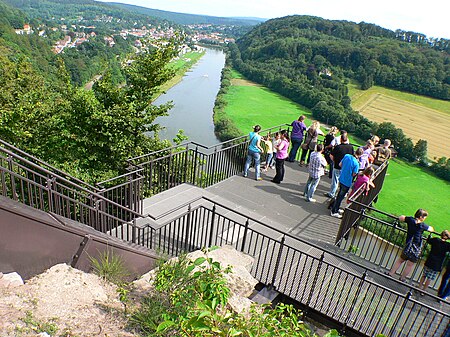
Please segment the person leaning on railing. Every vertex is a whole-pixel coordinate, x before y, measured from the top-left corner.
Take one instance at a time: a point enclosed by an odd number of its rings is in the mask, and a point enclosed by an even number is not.
[[[444,259],[445,261],[446,254],[450,252],[450,243],[446,241],[450,238],[450,231],[444,230],[441,234],[440,238],[435,237],[427,239],[428,244],[432,247],[425,262],[421,279],[418,286],[420,288],[424,291],[428,288],[430,282],[434,280],[442,270]]]
[[[387,274],[392,277],[404,262],[406,261],[406,266],[400,276],[400,281],[405,282],[411,271],[414,265],[418,260],[420,256],[422,247],[422,236],[424,231],[434,232],[434,228],[424,223],[425,220],[428,215],[427,211],[423,209],[418,209],[413,217],[406,216],[402,215],[398,217],[399,221],[407,223],[407,231],[406,244],[400,256]]]

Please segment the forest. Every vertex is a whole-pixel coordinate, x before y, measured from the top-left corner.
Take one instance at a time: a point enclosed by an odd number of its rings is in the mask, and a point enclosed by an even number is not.
[[[428,158],[423,158],[423,148],[427,143],[422,140],[415,144],[391,123],[374,123],[352,110],[347,85],[351,79],[359,82],[362,89],[368,89],[374,84],[390,88],[450,101],[450,70],[449,41],[444,39],[428,39],[422,34],[400,31],[395,32],[372,24],[326,20],[321,18],[306,16],[289,16],[282,18],[270,20],[256,27],[233,44],[229,44],[229,54],[233,66],[250,80],[262,84],[288,98],[312,110],[314,117],[324,122],[346,130],[362,139],[368,139],[372,133],[384,138],[389,138],[393,141],[401,156],[410,161],[428,162]],[[441,166],[450,166],[450,161],[445,158],[438,160],[437,171],[441,170]],[[448,172],[444,176],[450,178]]]
[[[3,140],[87,182],[94,183],[123,173],[128,158],[168,147],[169,143],[158,138],[159,125],[153,122],[159,116],[166,115],[171,107],[170,103],[157,106],[152,104],[154,96],[160,86],[174,76],[174,70],[166,65],[177,55],[183,40],[180,35],[155,43],[145,52],[127,55],[130,64],[116,68],[104,65],[101,77],[89,91],[73,82],[68,70],[71,65],[67,56],[53,53],[48,42],[35,34],[27,35],[16,34],[9,20],[27,20],[24,14],[0,2],[0,107],[0,133]],[[82,47],[87,49],[85,54],[95,59],[95,54],[101,52],[88,44]],[[118,72],[123,81],[119,87],[113,79],[114,72]],[[146,132],[154,132],[155,136],[151,138],[146,136]],[[72,60],[84,60],[74,56]],[[150,46],[150,41],[143,42]]]

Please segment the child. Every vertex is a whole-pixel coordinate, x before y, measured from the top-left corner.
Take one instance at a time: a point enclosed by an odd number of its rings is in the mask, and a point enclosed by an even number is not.
[[[267,172],[273,157],[273,146],[272,139],[270,135],[270,133],[268,133],[266,137],[263,137],[263,141],[266,155],[266,161],[264,169],[264,172]]]
[[[428,287],[431,281],[433,281],[440,272],[447,252],[450,252],[450,243],[446,242],[450,237],[450,231],[444,230],[441,234],[440,238],[435,237],[427,240],[431,247],[431,249],[427,259],[424,265],[422,277],[419,284],[419,288],[425,291]]]
[[[279,132],[276,132],[274,137],[272,139],[272,146],[273,154],[271,162],[270,161],[269,166],[271,169],[275,169],[275,161],[277,150],[277,148],[281,142],[281,137]]]
[[[365,170],[358,174],[358,175],[354,183],[351,191],[348,196],[347,201],[348,204],[351,203],[351,198],[358,189],[362,186],[363,192],[366,196],[371,187],[374,188],[375,186],[373,182],[372,181],[372,176],[375,171],[373,167],[369,165]]]
[[[309,173],[309,177],[304,191],[305,200],[309,202],[316,202],[316,199],[312,198],[317,187],[319,183],[321,175],[324,175],[324,169],[327,165],[326,160],[322,154],[324,147],[321,143],[316,146],[316,151],[311,154],[310,160],[308,168]]]
[[[414,215],[414,217],[410,217],[402,215],[398,218],[398,220],[407,223],[407,234],[405,247],[402,251],[401,254],[387,274],[392,277],[401,266],[402,264],[406,262],[406,266],[402,272],[400,277],[400,281],[405,282],[411,271],[414,265],[418,260],[420,256],[422,247],[422,235],[424,231],[434,232],[434,227],[425,224],[424,222],[428,215],[427,211],[423,209],[418,209]]]
[[[280,142],[278,146],[276,147],[277,151],[275,162],[276,162],[275,167],[276,165],[276,174],[272,181],[273,182],[277,184],[279,184],[283,181],[284,177],[285,170],[284,167],[284,163],[288,156],[289,141],[290,141],[288,134],[286,130],[282,130],[281,132],[280,130]]]

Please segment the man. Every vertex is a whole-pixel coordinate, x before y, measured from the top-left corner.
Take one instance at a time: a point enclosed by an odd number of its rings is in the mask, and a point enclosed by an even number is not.
[[[354,155],[346,154],[342,160],[339,164],[340,168],[339,185],[339,191],[336,198],[331,211],[331,216],[338,218],[343,218],[339,211],[341,203],[347,193],[352,185],[353,179],[359,172],[359,159],[363,153],[363,148],[358,148]]]
[[[305,200],[309,202],[316,202],[316,199],[313,198],[314,193],[319,183],[321,175],[324,175],[324,168],[326,167],[327,163],[322,153],[325,147],[321,144],[316,145],[316,151],[312,153],[309,164],[308,168],[309,176],[304,192]]]
[[[333,166],[331,186],[330,191],[324,194],[328,197],[333,198],[335,197],[338,186],[341,169],[339,165],[341,161],[346,154],[354,155],[354,151],[353,146],[349,144],[347,131],[342,130],[341,133],[340,140],[336,142],[339,144],[335,146],[331,152],[330,157],[333,162]]]
[[[391,144],[391,142],[389,139],[385,139],[382,147],[376,147],[374,150],[375,155],[374,156],[374,162],[373,164],[377,166],[381,166],[386,160],[390,159],[391,155],[391,151],[389,148]]]

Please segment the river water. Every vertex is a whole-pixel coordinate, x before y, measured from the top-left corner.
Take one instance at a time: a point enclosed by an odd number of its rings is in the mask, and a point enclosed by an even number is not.
[[[215,100],[220,87],[221,72],[225,63],[225,55],[222,50],[209,48],[206,48],[206,52],[202,58],[188,71],[180,82],[155,100],[154,104],[159,105],[173,100],[174,106],[169,112],[169,116],[158,117],[155,122],[166,128],[160,132],[160,138],[172,140],[177,133],[179,129],[184,130],[184,134],[191,140],[206,146],[210,146],[219,143],[214,133],[213,114],[213,109]]]

